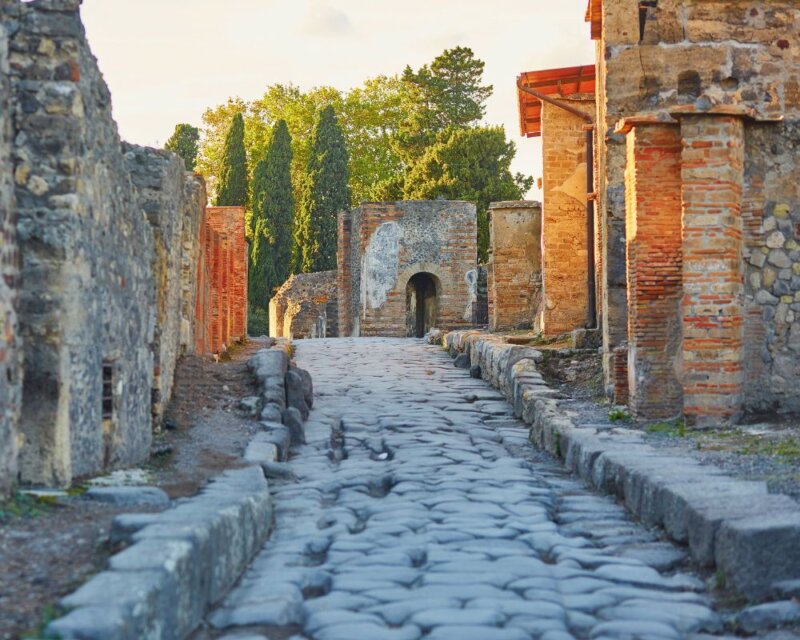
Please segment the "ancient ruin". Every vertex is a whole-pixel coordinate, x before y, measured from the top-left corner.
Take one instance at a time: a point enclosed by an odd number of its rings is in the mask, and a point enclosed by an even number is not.
[[[185,172],[181,160],[169,152],[122,144],[111,114],[110,95],[87,44],[78,11],[80,2],[2,3],[4,29],[0,33],[0,200],[3,278],[0,287],[0,368],[3,375],[0,418],[0,489],[4,494],[15,483],[63,487],[76,478],[148,458],[153,428],[158,428],[170,397],[176,360],[183,352],[218,351],[246,334],[246,256],[243,209],[205,212],[206,198],[202,177]],[[196,310],[201,307],[211,309],[208,320]]]
[[[542,208],[538,202],[531,201],[493,202],[489,208],[490,224],[490,260],[487,266],[488,308],[488,326],[490,331],[527,328],[538,331],[542,329],[543,298],[542,291]]]
[[[359,208],[339,214],[338,235],[338,286],[339,336],[422,336],[432,328],[449,329],[472,324],[478,284],[475,205],[468,203],[441,200],[362,204]]]
[[[282,337],[292,339],[336,337],[338,332],[337,271],[325,271],[322,272],[292,275],[278,290],[269,303],[269,336],[274,337]]]

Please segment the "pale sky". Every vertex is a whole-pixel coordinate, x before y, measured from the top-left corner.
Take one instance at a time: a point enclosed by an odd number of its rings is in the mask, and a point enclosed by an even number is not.
[[[179,121],[200,126],[203,111],[235,95],[247,100],[259,97],[270,83],[293,83],[304,89],[325,84],[345,91],[376,75],[400,73],[407,63],[415,69],[430,61],[448,47],[469,46],[486,64],[484,80],[495,87],[485,116],[488,124],[503,124],[518,150],[513,169],[538,178],[542,174],[539,139],[523,139],[519,134],[515,82],[519,72],[592,63],[595,51],[583,18],[587,0],[220,0],[84,0],[82,14],[92,48],[112,92],[114,113],[124,139],[139,144],[161,147]],[[535,189],[528,195],[538,199],[541,194]]]

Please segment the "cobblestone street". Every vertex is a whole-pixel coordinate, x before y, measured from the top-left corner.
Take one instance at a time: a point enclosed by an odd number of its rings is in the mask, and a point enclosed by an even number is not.
[[[304,340],[295,344],[298,365],[311,371],[315,386],[315,406],[306,428],[307,445],[295,449],[291,462],[297,481],[272,481],[276,518],[276,530],[239,584],[207,618],[211,628],[197,637],[304,638],[319,640],[454,640],[507,640],[587,638],[628,638],[667,639],[721,632],[722,624],[700,579],[686,571],[684,552],[631,520],[616,502],[590,492],[527,442],[527,427],[511,415],[510,407],[498,392],[454,365],[441,348],[401,339]]]

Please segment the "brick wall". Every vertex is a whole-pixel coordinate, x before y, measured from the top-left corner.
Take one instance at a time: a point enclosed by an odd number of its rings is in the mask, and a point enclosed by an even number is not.
[[[490,207],[490,262],[487,270],[489,309],[489,329],[493,331],[511,329],[526,323],[538,330],[541,323],[542,304],[541,206],[537,201],[493,202]]]
[[[678,125],[643,123],[633,127],[627,135],[627,166],[626,170],[628,307],[628,390],[631,413],[637,418],[656,419],[670,419],[682,415],[683,389],[675,364],[680,361],[682,329],[681,324],[682,270],[681,201],[681,132]]]
[[[366,203],[348,216],[341,216],[340,227],[349,218],[351,225],[350,246],[340,246],[340,264],[350,271],[350,279],[340,275],[339,308],[339,329],[342,335],[383,336],[413,336],[414,328],[409,326],[408,313],[409,282],[418,273],[428,273],[436,286],[436,303],[435,324],[444,330],[470,325],[472,317],[472,307],[477,298],[476,214],[474,205],[464,202],[442,201],[405,201],[390,203]],[[342,310],[349,302],[350,310]]]
[[[580,117],[545,102],[542,109],[543,186],[542,231],[542,272],[544,301],[542,317],[542,330],[548,335],[554,335],[585,326],[587,313],[586,178],[586,134],[583,128],[585,123]],[[589,115],[594,112],[594,100],[564,100]]]
[[[738,117],[699,115],[681,118],[681,133],[683,137],[682,168],[683,234],[683,362],[684,410],[687,419],[696,422],[736,419],[742,411],[743,362],[743,302],[742,225],[741,210],[743,179],[744,122]]]
[[[244,209],[240,207],[208,207],[206,211],[207,254],[209,258],[210,284],[209,344],[211,352],[220,353],[234,342],[247,338],[247,243],[245,231]]]

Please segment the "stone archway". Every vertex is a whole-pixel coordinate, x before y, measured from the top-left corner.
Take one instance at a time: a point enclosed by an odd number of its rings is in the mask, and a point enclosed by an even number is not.
[[[427,272],[418,272],[408,279],[406,286],[406,323],[408,336],[420,338],[437,325],[439,309],[439,298],[440,288],[439,279],[434,275]]]

